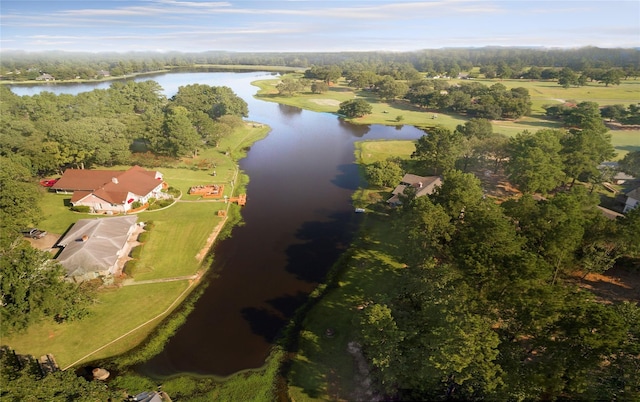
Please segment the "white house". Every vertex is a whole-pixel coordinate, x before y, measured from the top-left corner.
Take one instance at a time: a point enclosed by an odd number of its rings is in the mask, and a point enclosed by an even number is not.
[[[75,206],[89,206],[93,212],[125,213],[131,209],[134,202],[146,203],[151,198],[160,198],[163,185],[163,175],[159,172],[146,170],[138,166],[135,166],[126,171],[91,170],[79,169],[67,169],[62,177],[50,188],[59,193],[72,193],[71,204]]]
[[[632,209],[636,208],[640,202],[640,187],[638,187],[630,191],[625,194],[626,196],[625,206],[623,212],[624,213],[626,213]]]

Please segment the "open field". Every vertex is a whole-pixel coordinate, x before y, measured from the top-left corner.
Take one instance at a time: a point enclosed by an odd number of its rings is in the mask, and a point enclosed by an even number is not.
[[[440,125],[452,130],[467,120],[466,116],[444,113],[439,111],[419,108],[400,101],[394,102],[381,102],[369,92],[356,90],[347,86],[347,82],[342,78],[326,92],[321,94],[314,94],[310,92],[301,93],[291,97],[278,95],[275,86],[279,79],[259,81],[255,83],[260,89],[257,97],[263,100],[276,102],[320,112],[336,113],[340,102],[358,97],[366,100],[372,105],[372,113],[361,118],[349,120],[357,124],[410,125],[427,128],[436,125]],[[601,84],[591,83],[583,87],[564,89],[554,81],[535,81],[515,80],[474,80],[488,86],[499,83],[509,88],[522,87],[528,89],[532,99],[532,115],[513,121],[493,121],[494,132],[512,136],[525,130],[533,132],[541,129],[562,127],[559,121],[547,119],[542,106],[561,103],[567,100],[596,102],[601,106],[617,104],[629,105],[640,100],[640,80],[623,80],[621,85],[605,87]],[[618,153],[618,158],[623,157],[627,152],[640,149],[640,130],[611,130],[612,142]],[[449,80],[450,84],[469,81]],[[401,122],[396,121],[397,116],[402,116]],[[301,77],[294,74],[293,78]]]

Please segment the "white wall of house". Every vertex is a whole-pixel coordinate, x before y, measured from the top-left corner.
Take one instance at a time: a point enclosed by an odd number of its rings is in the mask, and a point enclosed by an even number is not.
[[[625,207],[623,211],[623,213],[626,213],[632,209],[633,209],[639,205],[640,201],[635,199],[631,197],[627,197],[626,204],[625,202]]]

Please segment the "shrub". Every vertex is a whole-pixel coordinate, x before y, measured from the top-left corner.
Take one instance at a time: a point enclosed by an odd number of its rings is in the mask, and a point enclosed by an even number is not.
[[[72,206],[70,209],[73,211],[83,213],[89,213],[91,210],[92,209],[88,206],[80,205],[78,206]]]
[[[130,256],[135,259],[139,259],[142,252],[143,247],[144,246],[140,245],[131,250]]]
[[[142,203],[138,201],[134,201],[131,205],[131,206],[133,209],[137,209],[141,207],[142,205]]]
[[[135,260],[130,260],[125,263],[125,264],[123,268],[123,272],[128,276],[132,277],[135,275],[137,268],[137,261]]]
[[[173,196],[173,197],[177,197],[180,196],[181,193],[180,190],[174,187],[170,186],[167,190],[167,193]]]
[[[147,241],[148,241],[150,235],[151,234],[147,231],[140,233],[137,240],[139,240],[137,241],[143,243]]]
[[[150,220],[145,222],[144,221],[144,226],[145,230],[149,231],[155,227],[155,225],[154,221]]]

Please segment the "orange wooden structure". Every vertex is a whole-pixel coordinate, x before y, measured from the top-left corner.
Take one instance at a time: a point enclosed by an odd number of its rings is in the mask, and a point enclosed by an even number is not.
[[[233,197],[228,200],[231,202],[236,202],[238,205],[242,206],[246,205],[246,194],[242,194],[237,197]]]
[[[222,198],[224,191],[224,185],[217,185],[207,185],[193,186],[190,188],[188,193],[191,195],[200,195],[204,198]]]

